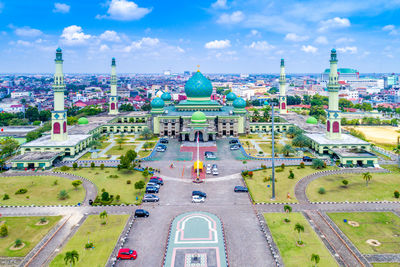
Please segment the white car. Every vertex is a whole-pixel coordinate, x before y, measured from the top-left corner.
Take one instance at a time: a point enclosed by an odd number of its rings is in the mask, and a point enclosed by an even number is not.
[[[160,185],[155,183],[149,182],[147,183],[147,187],[157,187],[155,188],[160,189]]]
[[[212,174],[214,175],[218,175],[219,173],[217,168],[213,168],[215,169],[212,169]]]
[[[197,195],[193,195],[195,196],[192,196],[192,203],[204,203],[205,200],[206,199]]]
[[[211,164],[207,164],[206,169],[206,174],[211,174],[212,172],[211,173],[212,168],[211,170]]]

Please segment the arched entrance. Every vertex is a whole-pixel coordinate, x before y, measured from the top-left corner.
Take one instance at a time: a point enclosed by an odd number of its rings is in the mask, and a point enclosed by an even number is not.
[[[200,131],[196,131],[195,134],[195,140],[196,142],[198,137],[199,139],[199,141],[202,142],[204,141],[203,137],[203,133]]]

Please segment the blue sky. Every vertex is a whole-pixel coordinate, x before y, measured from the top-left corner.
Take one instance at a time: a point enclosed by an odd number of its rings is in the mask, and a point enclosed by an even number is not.
[[[334,47],[338,50],[339,67],[357,68],[361,73],[372,72],[400,72],[399,58],[400,50],[400,0],[340,0],[336,1],[314,0],[295,1],[291,0],[196,0],[106,0],[102,1],[88,0],[39,0],[0,0],[0,72],[34,73],[53,72],[54,51],[59,45],[64,51],[65,73],[104,73],[110,70],[111,57],[116,57],[119,73],[154,73],[169,70],[176,72],[196,69],[197,64],[204,73],[278,73],[280,58],[285,58],[288,73],[318,73],[329,66],[329,50]]]

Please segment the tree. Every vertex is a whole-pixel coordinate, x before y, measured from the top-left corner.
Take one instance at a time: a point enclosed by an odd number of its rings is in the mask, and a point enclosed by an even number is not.
[[[15,241],[15,245],[13,246],[17,247],[20,247],[23,243],[21,239],[17,238]]]
[[[348,181],[348,180],[342,180],[342,183],[346,188],[349,182]]]
[[[323,106],[321,105],[317,105],[319,106],[311,106],[309,115],[318,118],[321,116],[322,116],[326,117],[326,113]]]
[[[311,145],[310,139],[303,135],[304,134],[300,134],[295,137],[294,137],[292,141],[292,145],[298,147],[310,147]]]
[[[284,205],[284,209],[285,213],[290,213],[292,211],[292,207],[289,205]]]
[[[74,170],[78,168],[78,165],[75,161],[72,165],[72,166]]]
[[[143,176],[146,180],[147,178],[150,174],[148,170],[146,168],[142,173]]]
[[[78,118],[73,116],[69,117],[67,117],[67,124],[69,125],[73,125],[77,124],[78,120]]]
[[[39,113],[37,107],[32,107],[30,106],[26,109],[25,114],[25,118],[26,118],[31,122],[39,120]]]
[[[101,163],[100,165],[100,169],[103,170],[104,170],[105,165],[103,164],[105,163]]]
[[[299,223],[296,223],[294,229],[294,230],[298,232],[299,236],[299,239],[297,243],[300,244],[304,243],[301,240],[301,232],[304,232],[304,226]]]
[[[143,148],[145,149],[146,152],[148,147],[149,148],[151,145],[150,143],[146,142],[143,144]]]
[[[91,141],[89,145],[91,147],[95,149],[99,148],[100,146],[101,148],[101,142],[97,140],[93,140],[95,141]]]
[[[64,200],[68,198],[69,196],[67,191],[65,190],[61,190],[58,195],[58,197],[60,200]]]
[[[370,172],[365,172],[367,173],[363,173],[363,178],[366,182],[366,185],[367,187],[369,182],[372,178],[372,174],[371,176]]]
[[[79,261],[79,255],[77,251],[75,250],[70,251],[66,252],[64,259],[65,264],[71,263],[70,264],[70,266],[75,265],[76,262]]]
[[[103,219],[108,217],[108,214],[105,210],[99,214],[100,219]]]
[[[75,189],[76,191],[78,189],[79,185],[83,184],[82,183],[82,181],[80,180],[74,180],[73,182],[72,180],[72,185]]]
[[[294,174],[292,170],[289,170],[289,174],[288,178],[290,179],[294,179],[295,178]]]
[[[32,131],[28,133],[27,132],[26,138],[28,143],[29,142],[35,140],[41,137],[43,135],[38,131]]]
[[[136,182],[134,186],[135,188],[136,189],[140,191],[144,188],[145,184],[146,183],[142,180],[141,180],[137,182]]]
[[[293,147],[291,145],[287,144],[283,147],[282,146],[281,153],[284,154],[287,158],[289,155],[290,154],[295,152],[295,151]]]
[[[48,121],[51,119],[51,111],[47,110],[43,110],[39,112],[39,120],[43,122]]]
[[[315,265],[314,266],[316,267],[320,260],[320,256],[317,254],[312,254],[311,257],[311,262],[315,262]]]
[[[8,137],[5,138],[0,140],[0,157],[5,157],[12,154],[13,153],[18,149],[19,145],[18,140],[17,142],[14,138]]]
[[[322,160],[318,159],[313,159],[312,163],[312,167],[315,169],[323,169],[324,167],[324,162]]]
[[[301,134],[302,134],[302,130],[301,129],[297,127],[291,126],[286,133],[287,136],[291,138],[293,138]]]
[[[101,200],[104,201],[109,201],[110,199],[109,193],[105,191],[103,192],[102,192],[101,196]]]
[[[8,229],[6,225],[4,223],[0,228],[0,237],[6,237],[8,234]]]
[[[125,140],[121,134],[120,137],[116,139],[116,143],[119,144],[119,149],[122,150],[122,145],[125,141]]]
[[[141,138],[146,139],[144,140],[148,140],[153,136],[153,132],[147,127],[145,127],[140,133]]]

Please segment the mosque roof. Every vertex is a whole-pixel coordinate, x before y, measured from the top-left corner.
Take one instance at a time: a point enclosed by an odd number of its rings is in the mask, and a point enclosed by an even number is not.
[[[194,123],[205,123],[206,121],[206,116],[203,112],[199,111],[197,111],[193,113],[191,117],[191,122]]]
[[[78,119],[78,124],[88,124],[89,122],[87,118],[83,117],[82,117]]]
[[[233,102],[233,104],[234,108],[245,108],[246,106],[246,102],[243,98],[240,97],[236,98]]]
[[[306,121],[306,123],[311,124],[318,124],[318,122],[316,118],[312,116],[310,116]]]
[[[351,73],[355,74],[359,73],[358,70],[353,69],[349,68],[340,68],[337,70],[339,74],[351,74]],[[329,72],[330,74],[330,69],[325,69],[324,73],[328,74]]]
[[[163,108],[165,104],[163,100],[159,97],[154,98],[151,102],[151,107],[154,108]]]
[[[185,87],[185,92],[188,98],[210,98],[213,88],[211,82],[199,71],[198,71],[186,82]]]

